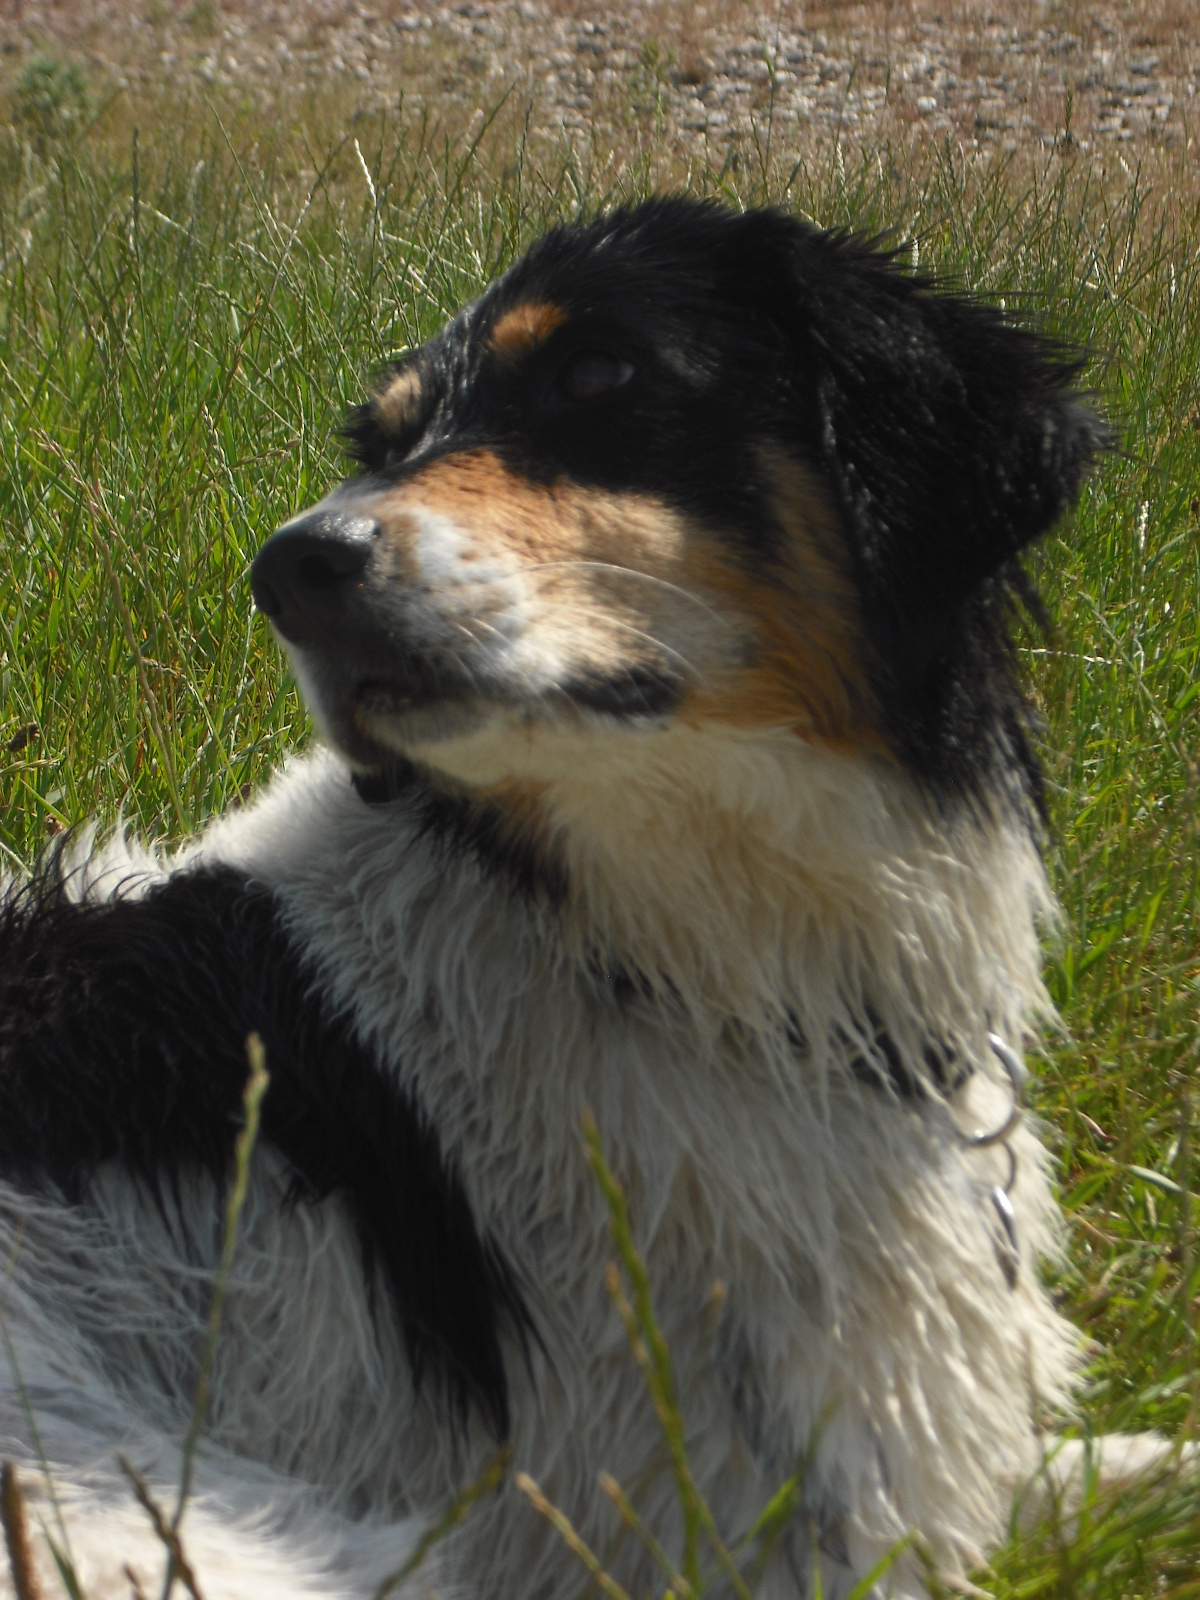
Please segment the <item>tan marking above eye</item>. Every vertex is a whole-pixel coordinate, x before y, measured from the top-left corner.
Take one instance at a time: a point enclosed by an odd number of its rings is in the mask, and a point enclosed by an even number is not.
[[[422,384],[416,369],[409,368],[398,372],[374,398],[375,414],[381,427],[387,432],[399,434],[419,419],[422,399]]]
[[[503,359],[511,359],[539,345],[566,320],[566,312],[560,307],[550,302],[527,302],[513,307],[498,319],[490,334],[489,345],[494,354]]]

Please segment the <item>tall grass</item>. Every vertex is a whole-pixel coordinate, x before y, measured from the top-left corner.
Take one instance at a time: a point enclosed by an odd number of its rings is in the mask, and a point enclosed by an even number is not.
[[[0,581],[0,848],[23,862],[63,823],[119,815],[157,837],[176,836],[237,799],[307,735],[305,715],[261,620],[251,617],[245,569],[264,535],[338,476],[335,423],[373,365],[428,334],[550,220],[641,193],[666,177],[740,204],[773,199],[828,224],[888,231],[923,267],[992,296],[1094,355],[1091,378],[1122,443],[1034,563],[1057,626],[1048,642],[1029,634],[1024,651],[1051,780],[1052,868],[1066,917],[1047,979],[1067,1024],[1042,1061],[1038,1107],[1058,1148],[1071,1251],[1055,1285],[1068,1310],[1099,1342],[1084,1400],[1085,1426],[1193,1431],[1197,1404],[1196,1321],[1200,1266],[1192,1219],[1200,1128],[1196,828],[1200,479],[1200,238],[1194,193],[1086,162],[1070,145],[1017,162],[911,146],[853,157],[833,145],[808,156],[760,145],[734,168],[665,173],[645,145],[625,157],[531,154],[517,106],[508,105],[472,139],[403,116],[341,124],[330,105],[267,131],[235,106],[174,106],[166,99],[114,106],[87,130],[0,130],[0,519],[7,557]],[[1165,1492],[1098,1509],[1091,1521],[1015,1538],[982,1579],[1003,1595],[1200,1593],[1194,1503]]]

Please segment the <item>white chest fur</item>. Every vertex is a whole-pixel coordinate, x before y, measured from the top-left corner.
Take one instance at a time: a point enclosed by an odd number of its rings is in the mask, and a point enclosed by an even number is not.
[[[813,1459],[806,1501],[836,1578],[916,1526],[949,1564],[972,1558],[1001,1525],[1002,1490],[1036,1464],[1033,1406],[1063,1398],[1075,1341],[1039,1289],[1030,1263],[1054,1244],[1055,1216],[1037,1140],[1019,1131],[1014,1199],[1026,1259],[1014,1291],[999,1268],[989,1196],[1005,1158],[963,1148],[962,1128],[995,1119],[1004,1097],[987,1075],[989,1028],[1017,1042],[1041,1002],[1035,920],[1046,908],[1041,870],[1028,838],[1000,824],[930,818],[905,779],[850,758],[804,750],[746,749],[735,810],[711,780],[681,804],[681,772],[729,772],[728,753],[685,747],[640,778],[641,804],[588,784],[548,786],[575,891],[565,908],[532,902],[415,833],[402,805],[367,808],[334,757],[298,761],[253,811],[215,826],[196,849],[269,883],[328,990],[430,1116],[479,1216],[515,1265],[544,1345],[526,1365],[513,1353],[515,1455],[598,1539],[606,1521],[593,1488],[598,1470],[643,1485],[658,1433],[602,1282],[609,1251],[605,1214],[583,1156],[579,1117],[590,1107],[630,1202],[664,1329],[690,1382],[684,1399],[703,1488],[731,1527],[750,1516],[807,1452]],[[936,1093],[902,1097],[850,1067],[879,1056],[878,1034],[919,1081],[931,1038],[979,1070],[951,1104]],[[555,1559],[511,1505],[476,1526],[523,1563]],[[646,1494],[668,1521],[670,1496],[660,1474]],[[706,1333],[705,1310],[719,1281],[724,1310]]]

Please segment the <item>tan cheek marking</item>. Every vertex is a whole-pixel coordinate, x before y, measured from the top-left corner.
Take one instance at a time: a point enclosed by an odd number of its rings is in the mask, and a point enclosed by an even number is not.
[[[412,506],[450,519],[464,535],[462,577],[469,580],[472,557],[483,563],[499,559],[535,579],[532,592],[541,603],[536,625],[542,642],[581,668],[603,672],[653,662],[664,594],[669,596],[689,534],[683,519],[649,497],[606,493],[567,482],[539,485],[505,467],[493,453],[480,449],[436,460],[394,490],[372,496],[362,509],[380,521],[386,562],[380,578],[419,579],[415,552],[416,522],[408,513]],[[476,590],[468,602],[477,609],[481,598]]]
[[[459,527],[471,529],[472,552],[482,560],[500,559],[514,562],[536,585],[531,591],[539,603],[536,629],[541,642],[563,659],[588,672],[606,673],[657,661],[654,645],[662,588],[640,582],[641,575],[670,579],[685,541],[678,517],[646,497],[603,493],[565,481],[543,486],[512,472],[488,452],[480,451],[435,464],[414,483],[423,506],[452,517]]]
[[[718,598],[722,606],[745,618],[753,645],[751,662],[714,686],[691,694],[680,712],[687,720],[721,722],[743,728],[777,726],[841,747],[886,752],[867,672],[869,656],[857,595],[832,508],[802,466],[779,455],[769,461],[786,554],[782,563],[761,576],[742,570],[715,540],[699,541],[686,559],[687,585]]]
[[[845,748],[887,751],[867,673],[869,650],[837,520],[822,491],[802,466],[779,453],[767,462],[786,551],[784,560],[761,575],[746,572],[716,535],[698,530],[649,496],[608,494],[569,483],[536,484],[509,469],[487,449],[441,458],[399,488],[371,498],[370,513],[380,519],[391,574],[403,581],[418,579],[411,505],[449,517],[470,541],[463,572],[468,575],[472,554],[483,563],[499,556],[539,579],[536,593],[544,605],[536,625],[542,640],[582,667],[603,672],[654,661],[663,597],[683,592],[701,602],[686,612],[690,629],[700,627],[706,609],[712,616],[710,637],[699,645],[703,660],[728,664],[705,672],[704,683],[689,694],[678,714],[689,723],[717,722],[746,729],[780,727]],[[730,660],[733,640],[750,641],[751,659],[744,667]],[[644,585],[629,571],[653,580]]]
[[[398,434],[418,419],[420,411],[422,388],[420,378],[415,370],[410,369],[399,372],[375,398],[374,407],[380,426],[386,431]]]
[[[489,344],[494,354],[501,359],[512,359],[542,343],[559,326],[566,320],[566,313],[562,308],[551,303],[528,302],[514,307],[500,317],[492,329]]]

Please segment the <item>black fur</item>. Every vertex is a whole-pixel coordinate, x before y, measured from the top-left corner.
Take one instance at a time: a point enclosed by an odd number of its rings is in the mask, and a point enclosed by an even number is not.
[[[59,853],[0,908],[0,1170],[26,1181],[51,1183],[74,1201],[85,1196],[89,1178],[101,1163],[118,1162],[160,1194],[189,1163],[223,1179],[229,1171],[247,1073],[246,1037],[256,1030],[263,1040],[270,1083],[263,1105],[261,1136],[285,1157],[295,1175],[297,1202],[344,1194],[358,1228],[367,1264],[385,1279],[417,1381],[428,1371],[444,1385],[457,1416],[474,1404],[499,1436],[509,1428],[507,1386],[500,1336],[504,1323],[523,1340],[530,1326],[515,1282],[493,1244],[479,1236],[465,1193],[418,1109],[355,1036],[346,1020],[323,1005],[284,931],[273,896],[228,869],[178,872],[146,894],[80,904],[67,895]]]
[[[450,857],[473,856],[484,874],[501,877],[516,892],[558,907],[566,900],[568,888],[567,870],[558,857],[542,848],[538,840],[512,828],[501,807],[436,787],[416,766],[398,757],[385,768],[353,774],[352,783],[359,796],[369,805],[402,804],[415,824],[418,836],[430,839]]]
[[[1016,558],[1071,504],[1088,463],[1110,443],[1107,430],[1074,390],[1079,365],[993,308],[917,274],[869,240],[821,231],[777,210],[737,213],[717,205],[675,198],[658,200],[549,233],[472,307],[411,358],[422,376],[422,411],[399,435],[385,431],[370,404],[353,414],[346,430],[351,452],[369,473],[399,478],[437,455],[485,445],[526,475],[654,494],[735,542],[766,583],[780,538],[762,447],[778,446],[817,469],[840,512],[858,582],[874,686],[886,735],[909,768],[940,794],[981,797],[1015,783],[1036,803],[1041,789],[1009,643],[1009,614],[1029,588],[1017,577]],[[506,309],[530,300],[562,307],[567,318],[540,347],[512,362],[489,360],[487,335]],[[627,358],[637,371],[630,384],[593,399],[573,400],[561,383],[570,361],[591,351]]]

